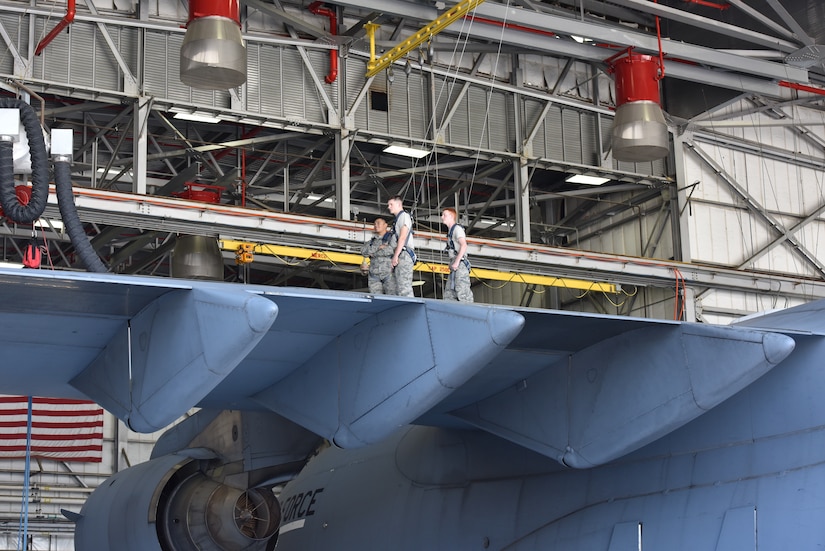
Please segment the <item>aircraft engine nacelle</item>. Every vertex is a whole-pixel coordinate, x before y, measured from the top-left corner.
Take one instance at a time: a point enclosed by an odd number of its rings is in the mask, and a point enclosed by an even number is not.
[[[85,504],[77,521],[75,536],[76,551],[225,551],[233,550],[268,551],[274,548],[280,519],[280,507],[272,492],[268,488],[242,490],[219,482],[207,476],[202,469],[207,461],[178,454],[159,457],[113,475],[94,491]]]

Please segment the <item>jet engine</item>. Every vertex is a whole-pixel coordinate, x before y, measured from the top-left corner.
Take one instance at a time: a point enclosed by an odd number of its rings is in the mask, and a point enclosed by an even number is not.
[[[76,551],[122,550],[127,551],[227,551],[232,550],[265,551],[274,549],[280,518],[280,506],[270,488],[239,489],[212,479],[204,471],[206,460],[175,454],[151,460],[121,472],[110,478],[89,497],[80,514],[75,531]]]
[[[215,411],[202,409],[165,432],[156,443],[150,460],[115,474],[98,487],[87,500],[80,513],[63,512],[76,522],[75,551],[270,551],[275,547],[281,515],[280,506],[271,488],[290,479],[299,472],[321,441],[318,436],[272,412]]]

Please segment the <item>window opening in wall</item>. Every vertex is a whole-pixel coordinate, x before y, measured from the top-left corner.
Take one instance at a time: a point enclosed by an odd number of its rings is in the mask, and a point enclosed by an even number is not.
[[[370,107],[374,110],[388,112],[388,93],[384,91],[370,90]]]

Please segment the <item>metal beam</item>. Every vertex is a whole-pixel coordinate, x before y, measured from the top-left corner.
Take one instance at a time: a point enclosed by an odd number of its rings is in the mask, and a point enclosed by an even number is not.
[[[723,22],[718,19],[707,18],[662,4],[645,0],[611,0],[619,5],[647,12],[666,19],[680,22],[697,28],[735,38],[764,47],[775,48],[788,53],[795,51],[799,48],[799,43],[782,40],[775,37]],[[664,47],[669,51],[671,47],[669,41]],[[752,12],[748,13],[753,16]]]
[[[792,251],[816,271],[819,276],[825,278],[825,266],[817,259],[816,255],[809,251],[797,239],[790,235],[787,229],[777,220],[749,194],[746,188],[742,186],[711,157],[700,148],[689,142],[685,142],[686,146],[700,159],[706,163],[729,187],[737,195],[743,200],[749,211],[786,241],[788,242]]]
[[[787,296],[807,300],[825,297],[825,282],[803,277],[778,274],[764,274],[678,262],[572,250],[533,244],[526,248],[524,244],[470,237],[470,252],[477,267],[534,274],[599,280],[612,283],[671,287],[675,279],[674,270],[679,270],[688,286]],[[317,247],[319,239],[327,241],[327,250],[344,250],[361,244],[362,224],[352,221],[342,221],[202,203],[191,209],[193,203],[159,197],[143,196],[76,188],[75,197],[80,217],[84,222],[97,222],[147,230],[173,231],[197,235],[213,235],[217,233],[226,238],[265,242],[272,239],[273,232],[279,235],[279,241],[286,245]],[[416,233],[416,248],[424,261],[435,260],[443,251],[443,234],[420,231]],[[50,193],[45,216],[59,216],[56,195]]]
[[[473,268],[470,273],[471,277],[478,279],[560,287],[610,293],[618,293],[617,286],[613,284],[579,279],[536,275],[532,274],[479,268]],[[315,261],[324,261],[334,265],[347,265],[358,266],[364,261],[364,257],[359,254],[286,246],[257,242],[252,244],[255,254]],[[449,275],[450,271],[448,265],[432,262],[417,262],[413,269],[419,272]],[[249,242],[228,239],[219,241],[221,249],[232,252],[236,251],[242,245]]]
[[[559,34],[587,37],[598,43],[607,43],[624,47],[633,46],[638,52],[657,54],[659,49],[657,36],[626,29],[620,26],[610,26],[580,21],[574,19],[510,8],[500,4],[486,3],[477,8],[476,13],[487,18]],[[667,41],[664,46],[668,56],[762,78],[803,82],[808,82],[807,71],[776,63],[729,54],[714,49],[682,42]],[[577,52],[574,56],[595,61],[607,58],[612,53],[593,46],[556,40],[547,40],[547,36],[541,35],[544,45],[542,50],[552,51],[563,47],[572,53]],[[474,24],[470,31],[470,36],[477,36],[484,27],[495,30],[494,37],[508,43],[518,43],[529,33],[478,24]],[[672,63],[667,65],[667,74],[671,74],[672,67],[683,63]],[[645,1],[645,5],[650,7],[663,5]],[[785,48],[793,51],[797,45],[786,44]],[[591,50],[586,57],[577,53]]]

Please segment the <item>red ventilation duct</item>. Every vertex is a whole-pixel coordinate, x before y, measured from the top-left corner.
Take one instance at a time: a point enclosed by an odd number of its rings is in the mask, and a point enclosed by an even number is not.
[[[613,157],[618,160],[632,162],[647,162],[666,157],[669,151],[669,140],[667,126],[660,105],[659,83],[662,72],[660,58],[628,52],[626,56],[608,61],[611,69],[615,73],[616,111],[612,135],[612,143]]]
[[[216,90],[224,90],[242,85],[246,80],[246,50],[240,29],[239,0],[189,0],[189,19],[186,26],[187,30],[180,52],[180,77],[182,82],[194,88]]]

